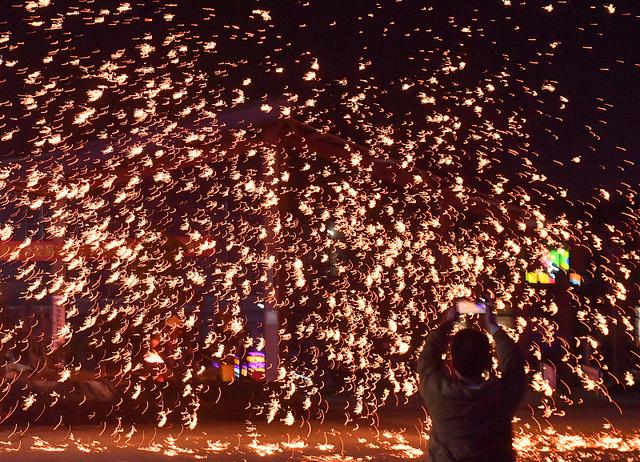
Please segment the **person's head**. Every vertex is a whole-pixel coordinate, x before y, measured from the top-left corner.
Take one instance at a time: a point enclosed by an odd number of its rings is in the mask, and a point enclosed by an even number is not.
[[[463,377],[472,380],[480,380],[484,372],[490,369],[492,361],[492,357],[491,348],[487,336],[483,333],[477,330],[471,329],[463,329],[456,333],[453,337],[450,345],[453,368]]]

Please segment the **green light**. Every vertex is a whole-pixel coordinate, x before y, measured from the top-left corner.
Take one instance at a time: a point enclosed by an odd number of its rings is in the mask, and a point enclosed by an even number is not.
[[[565,249],[554,249],[549,251],[548,258],[551,263],[556,267],[566,271],[570,269],[569,260],[569,250]]]

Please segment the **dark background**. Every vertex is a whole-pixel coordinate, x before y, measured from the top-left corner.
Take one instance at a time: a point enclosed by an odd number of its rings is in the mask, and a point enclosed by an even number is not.
[[[414,139],[422,129],[436,133],[441,129],[423,121],[435,112],[456,116],[463,126],[455,135],[447,134],[443,145],[455,150],[453,166],[442,167],[435,161],[441,153],[426,143],[415,150],[416,165],[445,177],[461,176],[473,187],[488,194],[499,175],[509,178],[514,202],[520,188],[534,188],[552,215],[587,207],[621,222],[620,212],[635,209],[638,172],[637,153],[640,141],[635,125],[639,115],[640,32],[636,2],[617,2],[611,14],[602,2],[514,1],[509,6],[500,1],[441,2],[401,1],[319,1],[189,2],[133,1],[127,11],[117,12],[117,3],[109,1],[78,2],[61,0],[43,8],[27,9],[24,3],[14,2],[0,13],[0,32],[11,32],[0,48],[4,61],[18,61],[14,67],[0,66],[0,97],[3,109],[0,122],[3,132],[17,129],[11,140],[0,143],[0,153],[8,159],[29,157],[43,161],[33,144],[41,128],[36,122],[43,118],[68,137],[64,140],[76,153],[104,129],[113,137],[126,132],[131,119],[113,119],[119,109],[130,112],[137,104],[135,95],[143,80],[132,75],[120,92],[109,88],[96,105],[97,114],[90,127],[78,129],[70,122],[98,80],[79,76],[92,73],[118,50],[126,50],[120,61],[127,73],[142,65],[150,65],[177,81],[187,72],[202,72],[206,76],[190,88],[186,99],[228,102],[241,87],[249,104],[296,93],[300,103],[314,97],[314,109],[299,105],[293,116],[364,145],[379,147],[373,140],[379,126],[393,127],[397,143],[383,154],[399,158],[397,144]],[[38,98],[38,110],[26,110],[19,100],[54,77],[61,93]],[[477,89],[489,83],[497,87],[490,101],[483,101],[481,116],[460,103]],[[345,100],[359,93],[365,94],[364,111],[348,120]],[[166,51],[178,43],[188,45],[181,65],[167,65]],[[500,143],[487,143],[482,128],[485,121],[506,133]],[[135,48],[147,37],[157,50],[147,58],[140,58]],[[494,161],[485,171],[477,171],[476,156],[484,149]],[[313,82],[302,78],[316,59],[320,67]],[[421,91],[436,98],[435,105],[421,105],[417,96]],[[26,84],[24,77],[36,69],[42,73],[38,84]],[[170,118],[176,107],[169,97],[159,108]],[[465,62],[465,69],[443,74],[443,66]],[[214,53],[201,53],[202,43],[211,40],[217,43]],[[532,186],[531,176],[534,171],[550,179]],[[508,116],[515,115],[522,129],[509,129]],[[173,44],[162,47],[167,35],[182,34]],[[568,189],[568,202],[559,199],[557,186]],[[608,202],[600,199],[600,187],[612,194]],[[61,29],[49,28],[57,18],[64,18]],[[270,19],[264,19],[257,10],[269,11]],[[51,64],[41,61],[47,55],[55,56]],[[541,89],[549,83],[556,89],[552,92]],[[241,86],[246,77],[253,79],[249,86]],[[523,165],[524,159],[533,162],[533,167]],[[67,64],[79,58],[80,66]]]

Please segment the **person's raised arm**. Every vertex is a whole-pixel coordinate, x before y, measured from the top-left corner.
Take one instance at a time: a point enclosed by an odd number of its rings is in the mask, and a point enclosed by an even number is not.
[[[498,325],[495,313],[491,304],[487,304],[485,319],[486,330],[493,336],[496,346],[496,350],[501,376],[501,380],[505,385],[505,398],[510,409],[514,411],[523,397],[526,389],[526,383],[525,364],[524,359],[518,347],[506,332]]]
[[[420,382],[420,386],[422,390],[430,380],[440,378],[445,374],[446,368],[442,357],[446,350],[449,336],[455,322],[458,318],[457,308],[453,307],[448,309],[443,320],[440,325],[431,331],[427,337],[426,342],[418,361],[418,373]]]

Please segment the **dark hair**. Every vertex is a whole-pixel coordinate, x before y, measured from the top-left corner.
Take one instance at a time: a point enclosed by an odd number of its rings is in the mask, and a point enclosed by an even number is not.
[[[492,358],[491,349],[487,336],[483,333],[477,330],[471,329],[463,329],[455,334],[451,341],[451,347],[452,365],[459,374],[468,379],[480,379],[483,373],[491,367]]]

